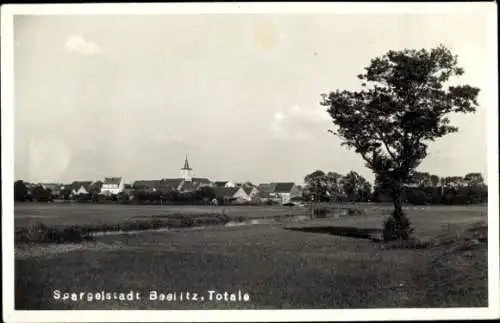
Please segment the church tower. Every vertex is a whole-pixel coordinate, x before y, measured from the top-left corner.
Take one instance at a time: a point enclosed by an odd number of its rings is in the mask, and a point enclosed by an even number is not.
[[[190,182],[192,181],[193,173],[192,169],[189,165],[188,159],[186,154],[186,156],[184,166],[181,170],[181,176],[185,181]]]

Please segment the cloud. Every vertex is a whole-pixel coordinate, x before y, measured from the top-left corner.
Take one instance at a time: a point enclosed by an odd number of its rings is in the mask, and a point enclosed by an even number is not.
[[[73,35],[66,40],[65,47],[66,52],[75,53],[88,56],[93,55],[97,55],[102,53],[102,49],[96,44],[92,42],[85,40],[81,36]]]
[[[308,141],[313,140],[314,137],[325,132],[329,122],[329,117],[327,113],[319,108],[305,108],[295,105],[294,106],[275,113],[271,126],[274,137],[278,139],[288,139],[300,141]]]

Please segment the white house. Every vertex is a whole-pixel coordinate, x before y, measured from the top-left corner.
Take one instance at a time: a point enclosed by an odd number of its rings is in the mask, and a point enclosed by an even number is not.
[[[110,195],[114,195],[119,194],[119,193],[124,191],[124,182],[123,178],[119,177],[112,177],[108,178],[105,178],[100,191],[101,194]]]
[[[284,183],[275,183],[274,190],[270,193],[271,197],[277,198],[278,199],[283,203],[287,203],[291,201],[294,197],[300,197],[302,196],[302,192],[301,188],[294,183],[292,182],[286,182]]]

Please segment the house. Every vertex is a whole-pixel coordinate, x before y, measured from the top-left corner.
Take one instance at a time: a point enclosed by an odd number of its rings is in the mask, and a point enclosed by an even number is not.
[[[257,187],[258,192],[257,197],[261,199],[263,201],[276,200],[276,198],[272,194],[276,185],[276,183],[262,183],[264,184],[259,184]]]
[[[242,187],[218,187],[214,189],[215,194],[218,199],[222,199],[227,202],[246,202],[250,201],[250,197],[249,196]]]
[[[71,193],[72,195],[76,195],[89,194],[91,190],[92,181],[74,181],[71,185]]]
[[[89,193],[99,194],[101,193],[101,189],[103,185],[103,182],[101,181],[95,181],[97,182],[93,182],[90,187],[90,191]]]
[[[253,200],[258,196],[259,192],[259,190],[254,186],[246,186],[244,185],[240,187],[245,191],[249,198],[249,200]]]
[[[259,184],[257,187],[258,190],[263,193],[269,193],[273,192],[276,185],[276,183],[262,183],[264,184]]]
[[[269,194],[272,198],[278,199],[281,203],[286,203],[290,202],[293,198],[299,197],[303,194],[301,188],[294,183],[292,182],[282,182],[280,183],[275,183],[273,191]]]
[[[101,194],[108,195],[116,195],[123,191],[124,189],[124,182],[123,178],[119,177],[108,177],[110,178],[105,178],[102,184],[100,191]]]
[[[216,188],[235,188],[237,187],[236,183],[235,183],[231,181],[217,181],[213,183]]]

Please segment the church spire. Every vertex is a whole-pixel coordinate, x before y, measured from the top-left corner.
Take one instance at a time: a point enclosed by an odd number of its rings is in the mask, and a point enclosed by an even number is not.
[[[186,155],[184,166],[181,170],[181,176],[185,182],[191,182],[192,181],[193,173],[192,169],[189,164],[187,154]]]
[[[191,168],[190,168],[188,160],[187,155],[186,156],[184,166],[182,169],[183,170],[191,170]]]

